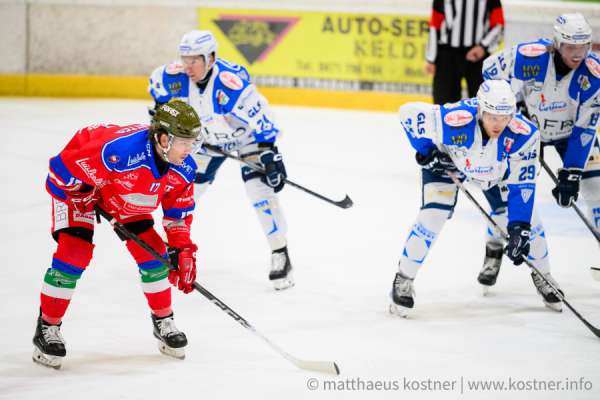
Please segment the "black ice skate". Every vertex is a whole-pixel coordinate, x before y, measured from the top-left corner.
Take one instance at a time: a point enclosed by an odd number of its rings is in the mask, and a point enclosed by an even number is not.
[[[408,313],[414,306],[414,296],[415,294],[413,286],[413,279],[407,278],[398,271],[395,276],[391,293],[392,302],[389,308],[390,313],[403,317],[407,317]]]
[[[155,337],[159,340],[158,345],[160,352],[166,355],[180,359],[185,359],[185,351],[184,349],[188,342],[184,333],[178,330],[174,323],[173,314],[165,317],[157,317],[152,314],[152,320],[154,328],[153,333]]]
[[[533,282],[538,292],[542,297],[544,304],[549,308],[555,311],[560,312],[562,311],[562,302],[555,293],[551,286],[544,281],[537,273],[533,272],[531,274]],[[543,274],[544,278],[557,288],[561,295],[563,295],[563,293],[556,282],[553,278],[550,273],[545,273],[547,274]]]
[[[47,367],[58,369],[61,367],[63,357],[66,355],[65,342],[61,334],[60,329],[61,324],[57,325],[52,325],[45,322],[40,315],[38,318],[36,330],[33,339],[33,343],[35,346],[32,358],[34,362]]]
[[[286,246],[282,248],[274,251],[273,250],[271,258],[271,269],[269,275],[269,280],[271,280],[276,290],[283,290],[293,286],[295,284],[292,273],[292,267]]]
[[[486,251],[483,266],[478,276],[478,281],[483,287],[483,293],[485,296],[488,292],[489,288],[495,284],[498,276],[502,261],[503,253],[503,248],[501,244],[489,243],[486,246]]]

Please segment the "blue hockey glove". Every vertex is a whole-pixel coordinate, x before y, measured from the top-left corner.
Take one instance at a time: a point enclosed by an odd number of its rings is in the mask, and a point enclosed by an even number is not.
[[[287,176],[282,155],[278,152],[277,147],[273,147],[273,148],[262,152],[259,157],[259,159],[264,168],[266,173],[261,179],[264,183],[273,188],[275,192],[279,192],[284,187],[285,179]]]
[[[530,224],[523,222],[517,222],[515,223],[509,223],[508,228],[509,240],[506,249],[506,255],[512,260],[515,265],[519,265],[523,263],[525,259],[528,255],[530,250]]]
[[[574,168],[560,168],[558,171],[558,185],[551,191],[559,206],[567,208],[574,204],[578,197],[579,185],[582,175],[582,171]]]
[[[444,153],[440,151],[436,147],[429,155],[425,156],[418,152],[416,154],[416,160],[418,164],[425,168],[429,170],[434,174],[439,175],[443,175],[449,172],[456,172],[458,171],[456,167],[448,154]]]

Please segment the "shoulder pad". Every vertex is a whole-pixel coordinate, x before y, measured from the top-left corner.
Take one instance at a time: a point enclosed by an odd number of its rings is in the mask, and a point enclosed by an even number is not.
[[[144,163],[148,158],[146,153],[147,133],[147,126],[141,125],[132,125],[123,127],[114,133],[117,137],[104,145],[102,151],[102,158],[107,169],[120,171],[130,169]]]
[[[473,114],[469,111],[464,109],[458,109],[449,112],[445,114],[443,119],[444,123],[452,127],[456,127],[468,125],[474,118]]]
[[[547,40],[543,39],[531,42],[524,43],[517,45],[517,50],[520,55],[527,57],[537,57],[542,55],[548,52],[548,47],[550,44]]]
[[[517,117],[515,117],[509,122],[508,127],[509,130],[517,134],[521,134],[526,135],[530,134],[532,131],[531,127],[523,120]]]
[[[592,75],[596,78],[600,78],[600,59],[595,54],[591,53],[590,53],[586,59],[585,62],[586,66]]]
[[[166,65],[165,68],[165,72],[170,75],[178,75],[176,74],[184,73],[184,68],[182,64],[177,62],[173,62],[171,63]]]
[[[191,155],[188,156],[181,165],[177,165],[171,164],[170,169],[174,171],[178,174],[183,177],[185,181],[189,183],[193,181],[195,176],[195,172],[197,168],[197,165]]]

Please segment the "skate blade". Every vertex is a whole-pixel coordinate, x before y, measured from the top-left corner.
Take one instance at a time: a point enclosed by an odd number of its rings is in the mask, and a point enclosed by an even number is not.
[[[557,312],[562,312],[562,302],[552,303],[551,303],[544,301],[545,306],[551,310]]]
[[[183,348],[173,348],[168,346],[164,343],[160,341],[158,341],[158,347],[159,351],[163,354],[177,359],[184,360],[185,358],[185,349]]]
[[[290,273],[287,277],[279,279],[272,280],[273,286],[275,290],[279,291],[287,289],[292,287],[296,285],[293,278]]]
[[[63,357],[55,356],[42,353],[37,347],[36,347],[32,356],[32,360],[36,363],[45,367],[52,368],[57,370],[61,368],[62,362]]]
[[[407,318],[409,314],[410,308],[404,307],[393,303],[389,305],[389,313],[403,318]]]

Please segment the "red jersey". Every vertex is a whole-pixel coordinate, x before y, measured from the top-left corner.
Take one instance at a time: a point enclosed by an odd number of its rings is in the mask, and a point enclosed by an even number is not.
[[[50,195],[64,202],[69,191],[77,191],[85,184],[95,187],[99,194],[98,205],[122,221],[127,222],[145,218],[162,204],[165,225],[183,219],[189,231],[194,208],[193,183],[196,165],[192,157],[188,156],[181,165],[169,164],[166,173],[161,174],[157,167],[153,147],[148,134],[148,126],[136,124],[127,126],[107,125],[96,125],[80,129],[61,152],[50,160],[46,188]]]

